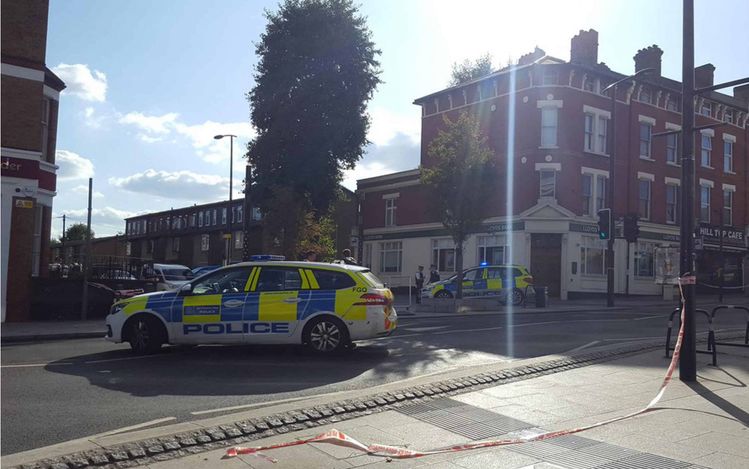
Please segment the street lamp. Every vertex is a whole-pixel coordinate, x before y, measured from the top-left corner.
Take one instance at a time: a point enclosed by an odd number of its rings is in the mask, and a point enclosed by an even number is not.
[[[231,262],[232,223],[233,175],[233,140],[237,136],[230,134],[223,134],[219,135],[215,135],[213,139],[219,140],[225,137],[230,137],[230,169],[229,192],[227,215],[227,227],[228,235],[225,236],[226,240],[226,250],[225,265],[227,265]]]
[[[614,307],[614,260],[615,222],[614,200],[615,194],[614,190],[615,172],[616,134],[615,120],[616,110],[616,90],[618,85],[627,81],[636,79],[637,77],[651,73],[655,69],[649,68],[645,68],[632,75],[620,79],[609,85],[602,90],[602,94],[611,89],[610,98],[611,98],[610,137],[609,174],[607,201],[607,205],[610,209],[611,231],[608,241],[608,246],[606,259],[607,269],[607,307]]]

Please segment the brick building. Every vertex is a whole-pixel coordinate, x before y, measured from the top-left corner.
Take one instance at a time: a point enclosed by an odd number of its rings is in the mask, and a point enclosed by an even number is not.
[[[617,132],[615,215],[638,214],[641,234],[636,244],[618,238],[615,243],[615,289],[617,293],[660,294],[661,287],[655,284],[655,250],[665,247],[679,247],[680,134],[660,137],[652,134],[680,128],[681,83],[661,76],[661,50],[655,45],[636,52],[634,70],[619,74],[598,61],[598,32],[582,31],[571,40],[571,57],[568,62],[547,55],[540,48],[522,57],[517,64],[473,81],[427,95],[413,102],[422,108],[421,166],[431,165],[427,147],[443,126],[444,115],[453,120],[463,111],[477,116],[499,166],[499,190],[487,201],[484,230],[471,236],[463,249],[466,268],[484,261],[491,263],[520,263],[529,267],[538,284],[550,286],[550,293],[565,298],[571,295],[606,292],[605,258],[606,242],[597,238],[596,211],[606,206],[606,188],[609,176],[609,132]],[[747,228],[749,221],[747,126],[749,86],[734,88],[734,96],[713,92],[696,100],[696,125],[724,123],[695,135],[697,213],[704,246],[698,253],[699,281],[703,284],[717,284],[716,276],[720,263],[718,228],[723,224],[724,285],[739,287],[747,282]],[[406,284],[418,265],[437,264],[443,276],[454,272],[454,244],[428,209],[429,188],[420,185],[418,169],[359,180],[361,260],[393,285]],[[616,100],[616,129],[610,128],[611,100],[601,92],[608,84],[644,68],[654,68],[654,73],[619,87]],[[715,66],[707,64],[695,69],[696,87],[712,85]],[[507,210],[508,192],[512,195],[511,210]]]
[[[226,247],[224,236],[228,227],[228,203],[224,201],[209,204],[197,205],[137,216],[126,219],[126,256],[146,261],[181,264],[191,267],[206,265],[221,265],[225,258]],[[356,209],[353,192],[341,188],[346,194],[345,198],[336,204],[333,217],[335,222],[335,241],[339,256],[343,249],[348,248],[352,233],[356,225]],[[251,215],[247,236],[248,250],[249,254],[275,253],[273,241],[265,238],[263,234],[260,212],[256,207]],[[232,201],[232,250],[231,257],[233,261],[242,260],[244,241],[243,227],[245,220],[244,199],[239,198]]]
[[[1,118],[2,136],[2,217],[0,224],[2,231],[2,321],[29,320],[29,300],[31,288],[31,278],[45,274],[48,263],[48,243],[50,238],[52,205],[56,187],[55,146],[60,92],[65,88],[64,83],[45,66],[48,10],[48,0],[8,0],[2,2],[2,114]]]

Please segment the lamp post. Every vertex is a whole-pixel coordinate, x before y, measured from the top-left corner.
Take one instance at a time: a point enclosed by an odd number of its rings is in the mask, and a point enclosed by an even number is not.
[[[623,78],[614,82],[603,89],[602,93],[611,90],[610,96],[611,102],[610,134],[609,175],[607,195],[607,205],[610,210],[610,228],[611,232],[608,241],[606,260],[607,270],[607,307],[614,307],[614,271],[615,265],[614,261],[615,223],[616,218],[614,209],[615,165],[616,143],[616,129],[615,125],[616,105],[616,94],[617,86],[622,83],[652,72],[653,68],[645,68],[632,75]]]
[[[213,139],[219,140],[225,137],[230,137],[230,168],[229,191],[229,195],[227,213],[227,228],[228,234],[225,236],[226,240],[226,246],[225,265],[227,265],[231,262],[232,222],[233,177],[233,140],[237,136],[230,134],[223,134],[219,135],[215,135]]]

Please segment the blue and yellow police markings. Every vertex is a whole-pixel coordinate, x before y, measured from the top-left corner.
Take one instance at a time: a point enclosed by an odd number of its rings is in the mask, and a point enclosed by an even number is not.
[[[223,295],[219,294],[212,294],[210,295],[202,295],[188,296],[184,298],[182,314],[182,322],[186,324],[196,324],[218,322],[221,320],[221,304]]]

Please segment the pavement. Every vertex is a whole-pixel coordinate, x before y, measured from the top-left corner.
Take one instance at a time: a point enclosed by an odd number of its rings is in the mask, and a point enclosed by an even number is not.
[[[415,459],[390,459],[327,443],[314,443],[262,452],[266,457],[247,455],[224,460],[225,448],[171,460],[147,464],[150,469],[231,468],[311,468],[389,467],[472,468],[500,467],[505,468],[691,468],[708,467],[725,469],[749,467],[749,394],[747,390],[749,349],[722,347],[718,367],[707,366],[706,359],[699,359],[698,382],[689,384],[676,380],[671,382],[656,411],[575,434],[542,441],[493,448],[433,455]],[[643,408],[656,395],[669,362],[659,350],[613,361],[449,397],[440,398],[330,425],[253,441],[251,446],[263,446],[310,438],[334,427],[366,445],[376,443],[421,450],[517,435],[531,435],[551,430],[569,429],[602,421]]]
[[[45,340],[61,340],[102,337],[106,334],[105,322],[103,318],[98,319],[73,321],[45,321],[9,323],[3,323],[0,326],[0,341],[5,343],[18,342],[29,342]]]
[[[331,444],[316,443],[263,451],[265,457],[250,455],[224,460],[227,445],[262,446],[304,440],[334,428],[367,445],[376,443],[418,450],[574,428],[628,414],[644,407],[657,393],[669,362],[661,348],[635,352],[602,362],[584,360],[574,366],[575,356],[547,356],[503,364],[491,364],[473,368],[467,373],[476,377],[501,374],[501,379],[483,380],[462,389],[433,383],[467,383],[466,369],[417,379],[409,383],[410,391],[439,387],[443,390],[404,398],[403,382],[380,389],[392,404],[378,406],[367,401],[366,409],[323,418],[319,414],[302,424],[284,425],[288,417],[301,415],[296,409],[334,409],[335,402],[362,402],[375,390],[357,391],[303,401],[270,402],[251,410],[164,427],[113,434],[102,434],[48,447],[1,457],[3,468],[45,460],[39,467],[85,467],[74,464],[84,459],[98,467],[201,468],[421,467],[450,468],[647,468],[749,467],[749,394],[746,389],[749,378],[749,348],[718,346],[718,367],[709,366],[710,357],[698,354],[698,382],[686,384],[679,381],[677,371],[656,411],[585,431],[540,442],[433,455],[415,459],[390,459]],[[283,427],[265,424],[274,418],[284,420]],[[551,360],[557,360],[556,370],[547,367]],[[249,431],[238,422],[252,422]]]

